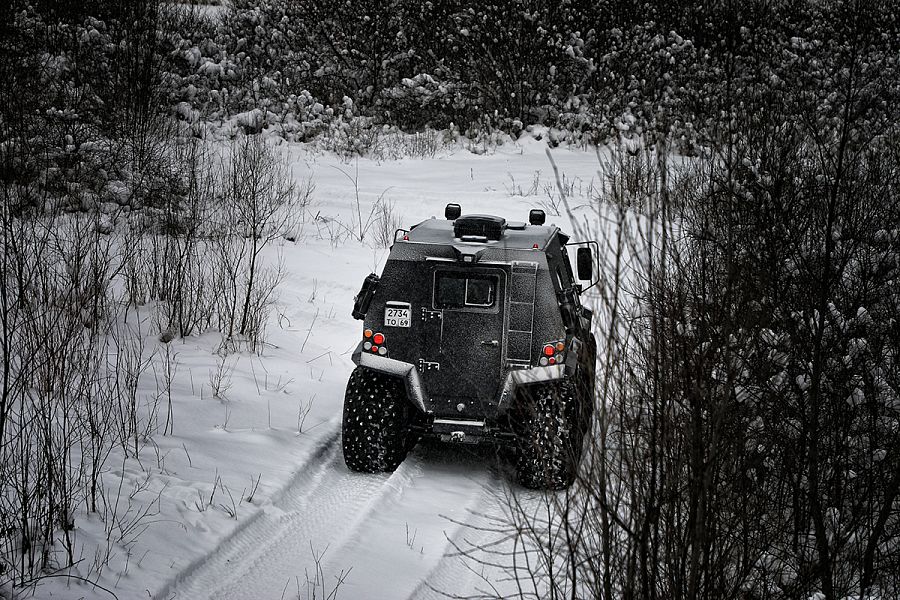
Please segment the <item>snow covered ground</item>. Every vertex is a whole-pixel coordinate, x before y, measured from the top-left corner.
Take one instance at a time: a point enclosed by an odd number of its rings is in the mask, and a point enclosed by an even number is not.
[[[480,542],[480,521],[502,509],[494,497],[509,482],[490,449],[420,444],[394,474],[353,474],[343,465],[339,435],[344,386],[353,367],[350,356],[360,335],[360,324],[349,316],[353,298],[366,274],[380,270],[388,252],[373,241],[374,228],[360,241],[348,233],[366,222],[373,203],[382,198],[406,227],[431,216],[442,217],[446,202],[461,203],[464,213],[491,213],[526,221],[529,208],[548,206],[558,194],[545,142],[527,137],[480,156],[458,147],[431,158],[381,162],[363,159],[347,162],[298,144],[281,143],[297,181],[311,180],[316,188],[298,237],[266,248],[267,261],[282,259],[287,272],[261,355],[246,353],[216,354],[221,338],[214,332],[170,343],[168,349],[174,434],[156,434],[138,461],[109,458],[106,497],[119,499],[111,526],[85,514],[76,518],[77,547],[82,555],[74,573],[97,582],[96,586],[62,578],[48,578],[38,585],[36,597],[69,598],[301,598],[323,598],[343,580],[336,597],[377,599],[442,597],[440,592],[466,596],[495,583],[504,576],[454,557],[454,545]],[[560,146],[550,151],[569,190],[576,219],[595,221],[594,210],[586,204],[599,182],[597,153]],[[157,383],[164,375],[165,346],[149,335],[154,363],[141,387],[148,397],[157,393]],[[567,218],[548,211],[548,220],[572,230]]]

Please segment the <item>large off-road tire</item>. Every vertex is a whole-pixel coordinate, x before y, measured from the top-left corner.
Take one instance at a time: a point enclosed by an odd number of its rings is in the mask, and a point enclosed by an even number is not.
[[[517,478],[524,487],[532,489],[557,490],[570,486],[575,479],[582,452],[583,430],[581,424],[581,412],[576,396],[575,384],[570,380],[529,386],[520,389],[512,416],[512,425],[518,441],[516,464]]]
[[[409,427],[410,413],[404,385],[401,379],[361,367],[356,367],[350,376],[345,394],[342,424],[342,446],[345,463],[352,471],[372,473],[395,470],[404,459],[409,449],[410,441]]]

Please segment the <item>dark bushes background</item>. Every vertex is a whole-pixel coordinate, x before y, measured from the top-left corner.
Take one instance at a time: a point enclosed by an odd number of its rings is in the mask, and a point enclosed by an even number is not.
[[[619,135],[664,134],[686,152],[725,141],[732,109],[786,92],[796,97],[829,84],[827,75],[793,69],[798,60],[819,60],[824,70],[842,29],[855,22],[869,33],[859,47],[880,46],[888,60],[898,45],[896,3],[755,1],[749,2],[514,1],[490,3],[465,1],[235,0],[229,9],[211,10],[147,0],[132,3],[101,0],[85,3],[15,1],[5,9],[2,67],[6,80],[2,109],[5,137],[28,139],[29,152],[75,150],[68,163],[80,161],[80,141],[93,135],[132,136],[156,113],[175,113],[186,121],[236,119],[250,133],[272,126],[291,139],[311,139],[335,122],[362,117],[366,126],[389,125],[408,131],[454,126],[472,137],[498,129],[515,134],[529,124],[552,126],[551,143],[564,139],[603,142]],[[795,101],[793,118],[805,118],[809,110]],[[888,117],[894,108],[883,103],[879,109]]]
[[[565,569],[530,573],[554,598],[587,588],[597,598],[789,598],[896,597],[900,586],[900,324],[900,197],[900,6],[896,1],[828,0],[586,1],[238,0],[219,12],[151,1],[14,2],[0,5],[0,175],[5,231],[16,232],[22,216],[53,206],[89,212],[106,202],[127,211],[150,206],[178,212],[190,198],[170,148],[227,122],[253,134],[267,127],[290,140],[310,140],[341,130],[351,143],[384,126],[402,130],[445,129],[477,139],[542,123],[550,143],[627,141],[645,159],[628,204],[620,194],[606,199],[659,224],[633,245],[660,260],[647,268],[625,340],[614,327],[600,346],[608,349],[592,452],[579,486],[563,499],[567,544],[551,548]],[[531,523],[516,530],[539,536],[538,547],[553,533]],[[673,166],[678,153],[697,157],[683,172]],[[627,153],[617,177],[627,176]]]

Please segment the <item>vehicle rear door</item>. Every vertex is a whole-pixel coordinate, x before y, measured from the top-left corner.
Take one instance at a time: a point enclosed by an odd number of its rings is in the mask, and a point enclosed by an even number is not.
[[[427,390],[434,401],[434,410],[437,415],[452,415],[470,417],[479,417],[491,413],[501,379],[505,346],[504,327],[507,274],[502,268],[482,267],[461,268],[441,265],[433,268],[431,319],[426,331],[426,364],[423,373]]]

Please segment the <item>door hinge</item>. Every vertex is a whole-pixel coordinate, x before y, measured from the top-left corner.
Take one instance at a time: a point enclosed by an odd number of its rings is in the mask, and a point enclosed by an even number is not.
[[[438,310],[433,310],[422,307],[421,312],[421,318],[422,322],[434,319],[442,319],[442,311]]]
[[[431,361],[426,361],[423,359],[418,359],[418,368],[420,372],[425,372],[431,370],[440,370],[440,363]]]

